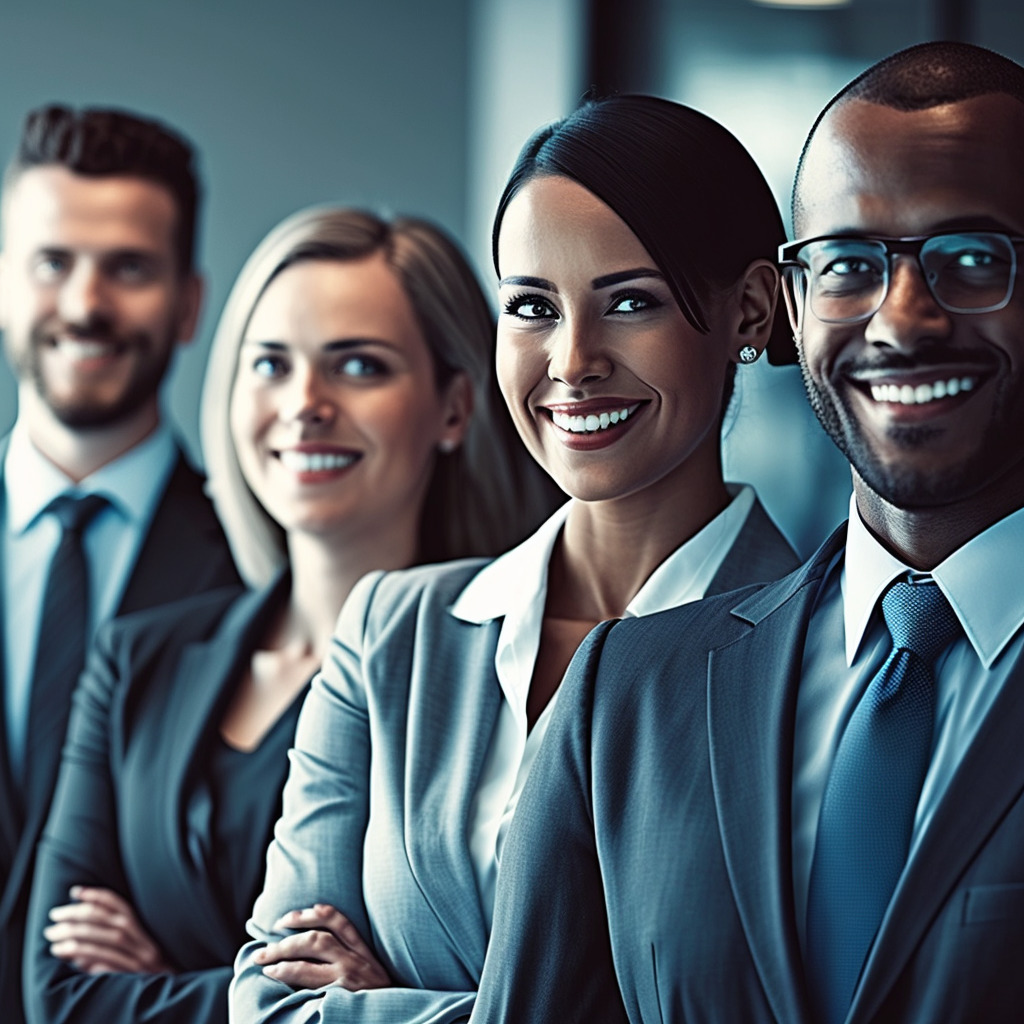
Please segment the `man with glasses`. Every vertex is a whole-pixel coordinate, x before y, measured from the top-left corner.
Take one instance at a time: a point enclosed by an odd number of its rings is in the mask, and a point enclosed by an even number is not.
[[[781,251],[785,292],[808,394],[820,422],[851,463],[854,489],[850,519],[801,570],[777,583],[593,631],[573,663],[502,854],[491,943],[473,1020],[705,1021],[800,1023],[1017,1021],[1024,1012],[1024,319],[1024,288],[1018,266],[1024,232],[1024,67],[967,44],[934,43],[911,48],[875,65],[838,95],[818,118],[801,157],[794,193],[796,240]]]

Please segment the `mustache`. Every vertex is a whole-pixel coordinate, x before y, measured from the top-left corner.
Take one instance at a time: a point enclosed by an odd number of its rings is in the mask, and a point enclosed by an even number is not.
[[[923,346],[910,355],[892,350],[883,350],[871,356],[851,356],[837,363],[835,367],[835,373],[846,375],[883,371],[916,371],[953,366],[966,369],[975,369],[984,373],[999,371],[999,359],[990,349],[968,349],[941,344],[931,346]]]

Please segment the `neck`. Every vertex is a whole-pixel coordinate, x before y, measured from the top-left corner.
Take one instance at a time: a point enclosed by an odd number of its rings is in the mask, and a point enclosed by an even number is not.
[[[1015,487],[1000,487],[997,493],[984,492],[961,501],[930,508],[901,509],[891,504],[871,489],[854,470],[853,480],[858,512],[866,525],[883,546],[910,567],[922,571],[931,571],[946,558],[980,533],[1024,506],[1024,479]]]
[[[38,395],[32,385],[23,385],[19,390],[19,417],[26,423],[29,437],[35,448],[74,482],[78,482],[138,445],[156,429],[160,420],[158,402],[155,398],[132,414],[112,424],[88,429],[69,426],[60,421]]]
[[[321,661],[325,655],[341,609],[351,590],[360,578],[375,570],[389,570],[407,567],[416,559],[416,536],[372,536],[340,539],[335,536],[292,531],[287,540],[292,579],[292,589],[286,616],[286,642],[306,645]]]
[[[728,506],[729,499],[720,471],[697,486],[659,488],[657,484],[633,495],[599,502],[578,502],[573,505],[551,562],[547,607],[551,615],[595,621],[620,616],[650,576],[667,557]]]

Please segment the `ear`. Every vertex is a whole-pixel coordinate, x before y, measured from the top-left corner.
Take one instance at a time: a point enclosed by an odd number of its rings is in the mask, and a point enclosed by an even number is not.
[[[759,259],[750,264],[735,285],[735,306],[736,316],[733,345],[730,357],[734,362],[750,362],[749,351],[752,347],[759,356],[768,344],[774,323],[774,316],[779,294],[780,277],[774,264],[767,260]],[[746,353],[746,358],[741,356],[741,352]]]
[[[193,339],[197,326],[205,290],[205,282],[201,276],[193,273],[187,276],[182,282],[178,299],[178,313],[177,343],[186,344]]]
[[[474,402],[473,386],[468,373],[458,372],[448,384],[443,395],[443,420],[441,433],[438,439],[438,447],[443,452],[453,452],[462,444],[473,412]]]

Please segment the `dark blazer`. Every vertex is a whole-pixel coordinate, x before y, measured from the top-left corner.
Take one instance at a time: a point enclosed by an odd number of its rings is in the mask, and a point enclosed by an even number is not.
[[[776,583],[653,616],[599,627],[579,650],[507,839],[497,890],[492,940],[473,1021],[687,1022],[808,1024],[811,1020],[793,909],[791,794],[795,709],[807,627],[825,571],[845,539],[842,527],[804,568]],[[1004,688],[963,761],[894,894],[852,1003],[849,1024],[945,1024],[1019,1021],[1024,1005],[1024,833],[1024,665]]]
[[[488,922],[480,902],[467,840],[474,800],[503,698],[493,665],[502,619],[473,623],[456,618],[449,610],[482,562],[464,562],[368,576],[347,600],[321,675],[314,683],[300,719],[285,796],[285,809],[267,859],[267,880],[248,927],[255,940],[240,953],[231,994],[233,1019],[248,1024],[319,1019],[371,1024],[399,1021],[438,1024],[465,1020],[471,1009],[488,941]],[[279,937],[272,926],[281,913],[317,901],[330,902],[346,913],[377,953],[395,986],[381,991],[351,993],[337,986],[296,992],[264,975],[251,957],[260,943]],[[759,506],[755,505],[709,588],[712,592],[784,572],[797,563],[795,554]]]
[[[49,818],[39,845],[26,940],[25,1002],[28,1019],[36,1024],[66,1022],[214,1022],[227,1020],[227,989],[234,955],[245,939],[245,917],[261,886],[269,834],[254,834],[241,859],[233,894],[224,893],[211,842],[215,809],[206,773],[209,746],[253,653],[288,597],[288,577],[262,592],[224,589],[116,621],[100,632],[75,697],[66,751]],[[42,933],[51,907],[68,902],[68,888],[75,883],[103,886],[119,892],[132,904],[146,929],[180,973],[173,975],[115,974],[88,976],[51,956]],[[288,759],[283,755],[264,788],[271,823],[277,818]]]
[[[32,774],[37,783],[30,793],[17,794],[9,771],[2,699],[0,703],[0,1002],[5,1020],[13,1024],[20,1020],[20,953],[36,842],[43,827],[57,773],[75,679],[66,680],[66,695],[47,704],[50,719],[31,736],[27,754],[39,762]],[[203,478],[192,469],[180,452],[119,605],[118,614],[128,613],[229,584],[237,584],[238,578],[225,538],[203,488]],[[0,465],[6,453],[6,438],[0,445]],[[0,488],[0,523],[3,519],[3,492]],[[0,688],[2,692],[2,657],[0,657]]]

